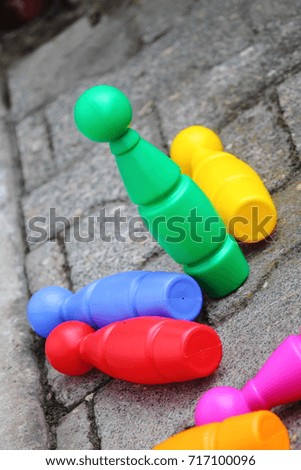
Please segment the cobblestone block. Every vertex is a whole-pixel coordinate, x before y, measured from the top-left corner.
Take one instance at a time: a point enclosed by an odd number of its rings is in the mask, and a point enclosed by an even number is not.
[[[73,406],[81,402],[90,394],[107,383],[110,379],[108,376],[95,369],[82,376],[67,376],[57,372],[47,361],[46,365],[48,382],[57,401],[64,406],[68,408]]]
[[[32,341],[26,318],[27,291],[23,268],[24,263],[22,237],[19,227],[19,216],[16,195],[12,156],[7,133],[4,124],[0,120],[0,169],[6,171],[6,179],[3,183],[7,197],[5,203],[0,210],[0,222],[1,226],[0,241],[0,308],[5,314],[1,315],[0,324],[0,355],[1,359],[0,378],[0,448],[4,450],[25,449],[31,450],[38,449],[47,449],[48,443],[48,435],[47,426],[41,403],[42,391],[40,383],[40,372],[32,352]]]
[[[7,112],[7,111],[6,107],[2,98],[4,95],[4,91],[5,85],[4,87],[3,73],[1,69],[0,88],[0,119],[3,119],[5,116]],[[0,53],[2,53],[2,49],[0,45]]]
[[[143,269],[145,270],[154,271],[160,271],[177,272],[182,273],[184,272],[182,266],[175,262],[167,253],[162,250],[157,254],[156,254],[149,259],[144,265]]]
[[[289,431],[290,441],[292,449],[300,450],[301,446],[301,420],[300,403],[293,403],[295,404],[284,405],[275,409],[276,412],[282,420],[286,426]]]
[[[194,2],[194,0],[169,0],[162,2],[158,0],[150,2],[146,0],[139,0],[134,6],[134,12],[139,29],[142,42],[145,44],[150,43],[166,33],[169,29],[173,27],[177,28],[183,21],[185,15],[189,13]]]
[[[66,272],[65,259],[60,246],[58,244],[57,240],[53,240],[45,243],[28,253],[25,261],[26,271],[29,289],[32,294],[45,286],[56,285],[67,288],[69,287],[69,283]]]
[[[294,76],[293,76],[281,84],[278,89],[280,104],[282,108],[284,113],[284,117],[289,127],[295,145],[298,153],[299,158],[301,158],[301,132],[300,123],[301,113],[299,104],[301,99],[301,75],[300,73]]]
[[[262,102],[245,112],[239,115],[237,119],[222,129],[220,136],[223,142],[226,151],[232,153],[250,165],[262,178],[269,191],[274,190],[282,184],[292,172],[292,162],[290,154],[290,146],[288,133],[279,123],[279,111],[276,105],[270,100]]]
[[[193,425],[193,413],[197,398],[202,390],[206,390],[210,383],[210,377],[206,379],[182,383],[156,386],[144,386],[115,380],[95,394],[95,419],[103,450],[115,450],[119,449],[128,450],[150,449],[155,445],[173,434]]]
[[[81,18],[53,40],[43,45],[32,53],[12,66],[9,72],[9,85],[12,98],[13,117],[18,120],[27,113],[53,98],[66,89],[81,78],[105,73],[109,70],[124,63],[126,59],[136,48],[136,37],[129,29],[130,21],[126,22],[123,14],[120,18],[103,16],[99,24],[94,27],[90,26],[87,18]]]
[[[44,118],[40,113],[36,113],[22,120],[16,127],[16,131],[17,135],[23,174],[25,189],[28,192],[41,185],[47,181],[55,172],[55,164],[53,159]]]
[[[57,450],[89,450],[93,449],[93,445],[91,443],[89,438],[90,428],[90,421],[87,406],[85,402],[75,408],[62,419],[57,429]]]
[[[293,41],[300,42],[300,29],[293,20],[289,25],[282,26],[273,37],[265,36],[259,37],[257,42],[205,73],[200,74],[196,66],[194,71],[187,71],[186,76],[181,80],[177,79],[169,81],[167,85],[162,81],[160,94],[163,98],[159,101],[159,109],[162,120],[163,133],[170,142],[180,130],[191,125],[200,124],[218,130],[226,124],[228,120],[233,120],[239,112],[254,103],[254,97],[271,84],[275,82],[279,83],[289,67],[292,68],[300,63],[298,47],[291,47],[287,45]]]
[[[163,131],[169,143],[179,131],[186,127],[199,124],[217,130],[226,120],[240,103],[246,102],[264,86],[265,80],[260,65],[267,50],[267,46],[259,43],[248,48],[221,64],[216,66],[208,72],[202,75],[197,71],[190,73],[182,83],[177,82],[169,85],[169,94],[166,88],[166,97],[159,102],[159,110],[162,120]]]
[[[27,196],[23,200],[23,206],[26,230],[28,235],[27,239],[30,247],[34,246],[39,242],[45,241],[49,238],[53,237],[56,232],[64,229],[70,224],[74,223],[74,217],[79,217],[89,212],[89,208],[93,207],[100,204],[105,201],[122,200],[126,199],[126,193],[121,181],[114,159],[111,155],[107,145],[104,145],[103,148],[99,147],[71,167],[61,172],[57,177],[50,180]],[[34,227],[30,228],[29,221],[34,217],[42,217],[41,223],[37,224],[45,231],[37,233]],[[56,222],[55,216],[68,218],[60,224]],[[51,207],[53,215],[51,220],[50,213]]]
[[[73,231],[71,229],[69,236],[70,242],[65,243],[68,256],[68,261],[71,268],[70,274],[73,286],[76,290],[94,280],[103,277],[122,271],[135,270],[144,268],[144,264],[154,253],[156,254],[160,249],[156,242],[152,239],[147,229],[142,226],[141,219],[139,218],[136,206],[128,203],[120,205],[112,204],[105,205],[105,208],[100,207],[99,211],[92,214],[87,218],[83,219],[80,225],[80,234],[83,239],[83,242],[77,241]],[[113,222],[105,222],[104,217],[114,217],[116,226]],[[124,221],[118,223],[122,217]],[[139,230],[143,230],[143,232],[139,233]],[[95,235],[93,240],[93,231]],[[100,230],[102,233],[100,238]]]
[[[129,62],[128,66],[138,70],[143,70],[143,78],[154,98],[159,100],[164,96],[176,93],[169,90],[183,81],[183,87],[193,70],[197,70],[199,75],[213,66],[222,62],[236,53],[246,48],[252,42],[253,33],[240,15],[239,8],[235,7],[235,2],[222,3],[218,0],[212,2],[196,3],[189,16],[181,18],[180,23],[164,36],[150,46],[144,49]],[[148,21],[146,17],[144,21]]]
[[[275,28],[279,27],[279,24],[283,23],[289,19],[295,17],[300,10],[301,4],[300,0],[289,0],[284,3],[273,0],[266,0],[263,2],[260,0],[256,0],[248,3],[248,7],[250,18],[252,22],[254,28],[258,31],[264,30],[267,26],[271,25]]]

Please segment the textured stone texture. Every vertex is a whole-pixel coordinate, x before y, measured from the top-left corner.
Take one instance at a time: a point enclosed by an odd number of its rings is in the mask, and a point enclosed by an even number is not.
[[[65,266],[65,259],[61,248],[56,240],[49,241],[38,247],[27,254],[25,263],[29,290],[32,294],[45,286],[56,285],[68,288],[69,284],[67,277]]]
[[[166,96],[159,103],[159,109],[162,120],[163,131],[169,142],[183,128],[191,125],[200,124],[218,130],[228,121],[236,116],[240,110],[254,103],[254,98],[264,89],[272,83],[280,80],[287,68],[299,64],[300,60],[297,45],[289,48],[287,44],[292,42],[297,36],[300,41],[300,29],[295,21],[291,23],[289,28],[280,26],[275,37],[268,35],[258,39],[258,41],[222,63],[217,65],[206,73],[200,74],[196,64],[195,70],[187,72],[182,80],[171,80],[166,84],[162,83],[160,92],[161,96]]]
[[[295,17],[295,15],[299,13],[301,5],[300,0],[289,0],[285,2],[280,2],[273,0],[267,0],[263,1],[259,0],[254,0],[256,1],[248,2],[247,6],[248,12],[254,28],[258,31],[265,29],[268,25],[272,25],[275,29],[275,21],[277,26],[290,18]]]
[[[2,121],[0,121],[0,169],[6,171],[5,181],[7,200],[0,210],[0,222],[1,226],[0,243],[0,305],[2,313],[0,321],[0,354],[1,358],[0,381],[0,449],[47,449],[48,441],[47,427],[41,404],[42,392],[39,379],[39,371],[32,353],[31,337],[27,323],[25,312],[27,299],[26,290],[26,282],[23,271],[23,249],[21,232],[18,226],[18,212],[15,191],[15,182],[12,167],[12,157],[6,131]]]
[[[193,413],[196,401],[201,392],[210,386],[210,378],[197,381],[175,384],[155,386],[145,386],[123,382],[115,380],[95,394],[95,413],[99,436],[103,450],[122,449],[150,449],[156,444],[173,434],[193,425]]]
[[[45,222],[38,225],[47,231],[48,238],[52,238],[55,233],[63,229],[74,222],[74,216],[79,217],[88,212],[89,208],[100,204],[105,201],[122,200],[126,198],[126,194],[123,187],[120,183],[120,179],[114,159],[111,155],[106,145],[101,148],[95,148],[94,154],[87,155],[82,160],[73,165],[71,169],[62,171],[57,177],[50,180],[42,186],[33,191],[30,195],[26,196],[23,201],[23,205],[25,217],[25,224],[27,232],[29,245],[32,246],[36,244],[38,234],[29,228],[29,220],[34,217],[44,217]],[[50,208],[55,209],[54,214],[58,217],[64,217],[69,220],[60,224],[55,222],[56,219],[52,218],[53,224],[50,220]]]
[[[5,78],[2,76],[3,72],[1,68],[0,69],[1,76],[0,79],[0,97],[1,95],[0,102],[0,117],[1,119],[5,117],[7,110],[5,105],[2,99],[2,96],[4,96],[4,82],[3,78]],[[2,54],[2,49],[0,45],[0,51]]]
[[[284,405],[280,407],[277,407],[276,411],[279,416],[289,430],[290,440],[292,449],[300,450],[301,446],[301,419],[300,404],[298,401],[296,404]]]
[[[30,192],[34,188],[39,186],[46,182],[55,172],[55,164],[53,160],[44,118],[39,112],[26,118],[16,127],[16,131],[18,139],[18,144],[20,152],[24,182],[26,191]]]
[[[93,445],[91,443],[89,438],[90,428],[90,421],[88,413],[88,409],[86,403],[82,403],[63,418],[57,429],[57,450],[88,450],[93,449]]]
[[[169,30],[172,26],[178,28],[180,24],[184,21],[185,14],[189,13],[194,2],[194,0],[169,0],[162,2],[159,0],[155,0],[150,3],[146,0],[139,0],[134,6],[134,12],[140,33],[141,39],[145,44],[150,43],[161,36]],[[161,15],[157,15],[159,11]]]
[[[161,249],[157,255],[151,258],[144,264],[143,268],[144,270],[155,271],[162,271],[179,272],[183,273],[184,272],[182,268],[182,266],[177,263],[165,252]]]
[[[283,110],[285,119],[288,125],[292,135],[293,140],[297,150],[299,158],[301,157],[301,129],[299,124],[301,115],[299,103],[301,98],[301,74],[299,73],[279,85],[278,89],[280,104]]]
[[[73,286],[76,290],[94,280],[117,272],[144,268],[144,264],[152,255],[160,250],[159,246],[152,238],[147,230],[143,227],[135,206],[131,204],[124,204],[120,205],[112,204],[108,204],[105,208],[105,212],[101,213],[102,207],[96,212],[90,215],[90,223],[88,218],[82,219],[80,226],[80,236],[88,240],[81,242],[76,240],[74,236],[74,231],[70,229],[70,240],[66,244],[68,259],[71,269],[70,273]],[[104,223],[104,216],[109,217],[114,217],[117,222],[118,212],[116,211],[120,211],[120,217],[124,217],[124,221],[120,222],[120,236],[114,228],[114,222],[109,222]],[[135,221],[135,228],[144,231],[131,237],[130,220]],[[100,223],[105,231],[105,235],[111,238],[111,241],[104,241],[104,237],[100,238]],[[95,240],[92,239],[92,228],[95,223]],[[100,222],[95,221],[100,216]],[[139,241],[140,237],[144,237],[142,241]],[[90,242],[88,237],[90,232]]]
[[[186,80],[193,70],[198,70],[198,74],[222,61],[247,47],[252,42],[253,33],[241,16],[237,2],[222,2],[215,0],[210,2],[196,2],[189,15],[180,19],[180,23],[162,38],[143,50],[133,59],[133,63],[143,69],[146,76],[145,81],[151,84],[151,92],[161,96],[168,92],[171,83],[176,84]],[[153,89],[154,84],[158,86]],[[152,67],[148,66],[151,62]]]
[[[278,187],[285,181],[292,171],[293,161],[290,154],[290,149],[289,136],[287,132],[279,123],[280,122],[279,111],[272,99],[268,99],[238,116],[238,118],[222,129],[220,136],[222,140],[226,151],[232,153],[250,165],[259,174],[269,191],[274,190]]]
[[[80,19],[57,37],[39,48],[31,54],[15,64],[9,71],[9,84],[12,97],[13,114],[16,119],[20,119],[24,114],[37,107],[64,90],[81,77],[86,77],[95,73],[102,74],[114,67],[119,66],[136,47],[136,39],[134,34],[130,34],[129,27],[122,17],[118,18],[103,16],[101,22],[94,27],[90,26],[87,18]]]
[[[85,399],[85,397],[104,385],[109,381],[109,377],[97,370],[96,369],[89,372],[83,376],[75,376],[73,377],[64,375],[58,372],[47,362],[46,364],[47,370],[47,376],[48,382],[57,402],[68,408],[73,406],[79,403]]]

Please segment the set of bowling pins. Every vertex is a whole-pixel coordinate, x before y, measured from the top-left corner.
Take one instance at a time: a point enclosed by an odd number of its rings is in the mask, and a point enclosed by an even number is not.
[[[131,200],[138,205],[138,210],[149,230],[169,255],[182,266],[184,273],[136,271],[118,273],[95,281],[75,293],[58,286],[45,287],[31,297],[27,310],[29,323],[35,332],[46,339],[45,348],[46,357],[52,366],[62,373],[72,375],[82,375],[94,367],[113,377],[131,382],[145,384],[159,384],[192,380],[210,375],[216,370],[222,358],[222,345],[218,334],[210,327],[193,321],[200,313],[203,301],[202,290],[215,299],[226,296],[241,286],[248,276],[249,267],[237,242],[254,243],[270,235],[276,226],[277,212],[270,195],[256,172],[238,158],[223,151],[222,143],[214,132],[201,126],[194,126],[183,130],[175,138],[171,147],[171,158],[146,141],[135,131],[129,127],[132,119],[132,109],[128,99],[120,90],[103,84],[89,89],[80,96],[75,107],[75,121],[78,128],[86,137],[98,142],[109,142],[122,178]],[[158,445],[156,449],[289,449],[288,433],[282,422],[270,409],[279,404],[301,399],[301,337],[292,335],[285,339],[254,378],[248,382],[242,390],[226,387],[216,388],[205,393],[198,402],[195,413],[196,426]],[[187,237],[178,242],[173,241],[169,220],[173,217],[180,218]],[[189,220],[193,210],[198,222],[198,235],[202,237],[201,242],[190,234]],[[266,220],[264,234],[254,230]],[[257,219],[254,223],[254,206]],[[210,217],[215,223],[208,224]],[[162,222],[156,224],[158,216]]]

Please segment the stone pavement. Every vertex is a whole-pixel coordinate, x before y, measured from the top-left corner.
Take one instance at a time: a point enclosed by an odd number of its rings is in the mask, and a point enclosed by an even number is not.
[[[0,278],[2,316],[0,334],[1,367],[0,372],[0,449],[148,449],[165,438],[192,425],[196,401],[202,392],[216,385],[242,386],[259,368],[277,345],[288,335],[298,333],[300,325],[300,306],[301,240],[300,236],[301,164],[301,0],[246,0],[152,0],[139,0],[123,4],[92,27],[84,15],[51,40],[12,64],[2,76],[8,99],[0,105],[0,217],[1,221]],[[26,306],[29,296],[45,285],[57,284],[75,291],[96,278],[127,269],[181,270],[151,239],[144,243],[91,241],[91,216],[97,216],[105,206],[108,214],[119,208],[125,216],[137,215],[136,209],[129,201],[107,145],[88,142],[74,127],[72,109],[79,94],[88,87],[102,82],[120,87],[132,101],[135,115],[133,125],[143,136],[167,152],[172,139],[179,130],[195,123],[214,128],[220,134],[227,149],[249,163],[261,175],[274,198],[279,214],[279,223],[272,239],[251,247],[242,247],[251,266],[250,278],[238,291],[219,301],[206,298],[199,320],[214,327],[222,339],[224,354],[221,366],[211,377],[186,383],[161,386],[142,386],[114,380],[95,370],[83,377],[70,378],[56,372],[45,362],[44,341],[31,331],[26,321]],[[275,409],[288,427],[293,449],[301,449],[301,402]],[[29,221],[35,216],[43,217],[40,226],[48,235],[38,244]],[[56,215],[68,218],[69,224],[49,223],[49,208],[55,208]],[[86,240],[80,243],[73,236],[77,226]]]

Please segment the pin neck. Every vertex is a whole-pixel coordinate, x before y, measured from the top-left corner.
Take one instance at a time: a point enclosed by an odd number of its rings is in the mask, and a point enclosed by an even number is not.
[[[127,131],[119,138],[111,142],[110,143],[110,147],[111,151],[115,156],[119,156],[128,152],[134,148],[137,145],[141,138],[139,134],[135,130],[131,129],[127,129]]]
[[[252,379],[246,383],[242,390],[243,396],[245,400],[251,411],[265,410],[270,408],[270,404],[266,402],[260,393],[256,386],[255,381],[256,380]]]

